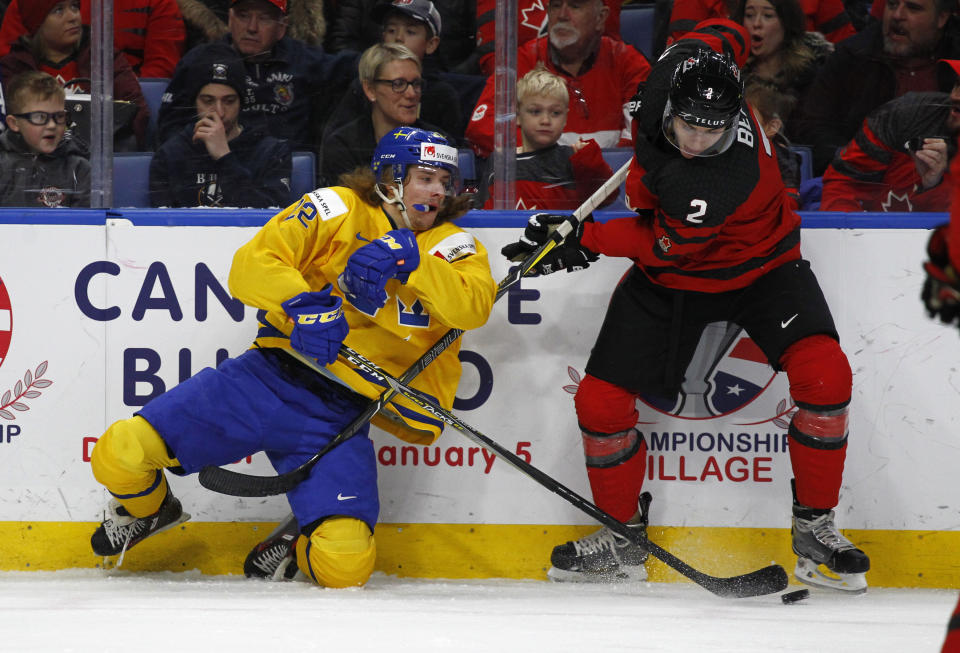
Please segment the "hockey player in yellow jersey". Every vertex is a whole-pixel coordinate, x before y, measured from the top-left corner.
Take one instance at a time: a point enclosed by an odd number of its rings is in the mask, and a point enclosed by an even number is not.
[[[338,434],[384,389],[336,356],[342,342],[399,376],[451,328],[468,330],[485,324],[497,292],[483,244],[451,222],[469,208],[469,199],[458,195],[457,151],[439,134],[402,126],[382,137],[370,167],[342,177],[342,186],[316,189],[276,215],[236,252],[228,281],[232,295],[258,310],[259,330],[253,347],[244,354],[204,370],[147,404],[134,417],[114,423],[100,438],[91,456],[94,475],[112,494],[110,513],[90,539],[97,555],[116,555],[147,537],[189,518],[167,486],[164,473],[191,474],[208,465],[223,465],[263,450],[279,474],[298,467]],[[248,556],[244,571],[250,576],[292,577],[298,570],[324,587],[362,586],[372,573],[376,553],[373,531],[379,510],[374,449],[365,429],[323,455],[305,480],[286,494],[294,514]],[[373,421],[408,442],[431,444],[439,435],[442,424],[414,405],[397,399]],[[419,373],[412,385],[450,409],[461,372],[456,342]],[[293,349],[325,366],[330,375],[319,375],[282,350]]]

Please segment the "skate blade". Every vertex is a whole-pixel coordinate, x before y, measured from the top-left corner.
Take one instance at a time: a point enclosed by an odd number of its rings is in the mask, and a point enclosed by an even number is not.
[[[816,587],[820,587],[850,594],[861,594],[866,592],[868,588],[864,573],[841,574],[831,571],[823,565],[819,565],[808,558],[799,557],[793,574],[797,580],[805,584]]]
[[[553,582],[586,583],[603,584],[619,583],[644,582],[648,579],[647,571],[644,565],[639,565],[635,567],[622,568],[615,572],[602,573],[562,570],[551,566],[547,573],[548,579]]]

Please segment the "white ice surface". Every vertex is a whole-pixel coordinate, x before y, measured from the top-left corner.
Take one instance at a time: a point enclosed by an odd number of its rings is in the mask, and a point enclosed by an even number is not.
[[[329,651],[561,652],[616,651],[672,652],[923,653],[940,651],[948,617],[956,601],[957,591],[871,588],[865,595],[851,597],[813,588],[807,601],[783,605],[778,595],[746,599],[720,599],[690,584],[581,585],[509,580],[446,581],[403,579],[377,573],[363,589],[328,590],[304,582],[282,583],[249,580],[236,576],[203,576],[198,573],[137,573],[72,570],[55,572],[0,572],[0,652],[202,652],[207,653]]]

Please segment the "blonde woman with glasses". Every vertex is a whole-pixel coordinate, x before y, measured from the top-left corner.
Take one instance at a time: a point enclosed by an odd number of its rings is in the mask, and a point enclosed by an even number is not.
[[[379,43],[367,49],[360,58],[358,65],[359,77],[369,108],[351,121],[325,136],[321,153],[321,185],[335,185],[340,175],[361,166],[368,167],[378,141],[391,130],[406,126],[413,126],[432,132],[440,132],[452,142],[455,141],[438,128],[419,119],[420,105],[425,84],[420,59],[406,46],[394,43]]]

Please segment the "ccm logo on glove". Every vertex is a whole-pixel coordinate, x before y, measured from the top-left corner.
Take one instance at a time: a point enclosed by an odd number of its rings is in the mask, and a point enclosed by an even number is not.
[[[348,332],[349,327],[342,309],[342,298],[331,294],[331,286],[328,284],[319,291],[301,293],[281,304],[294,326],[290,336],[291,347],[306,356],[316,359],[319,363],[326,365],[335,361],[340,347]]]

